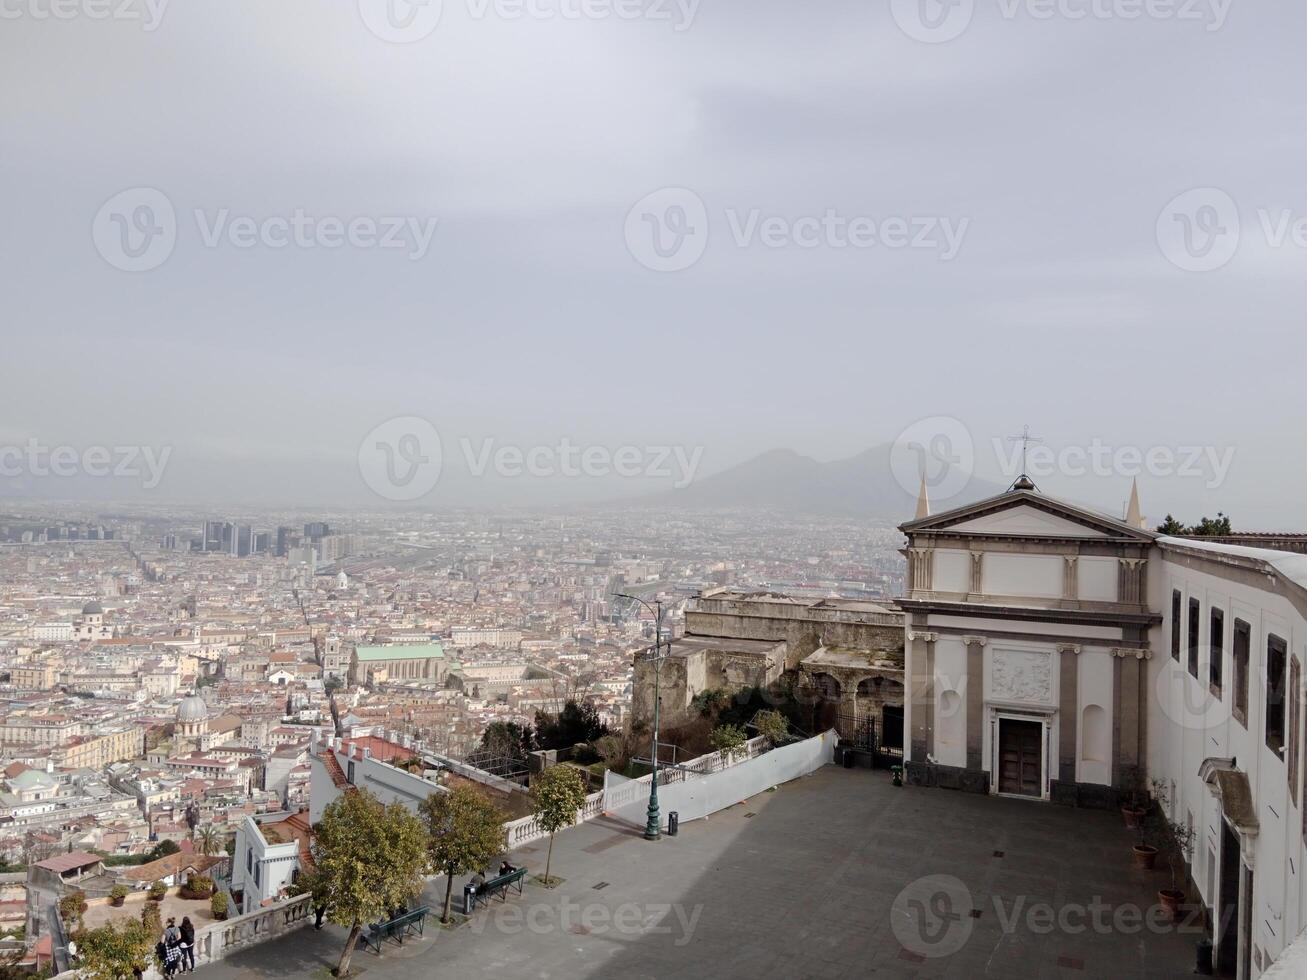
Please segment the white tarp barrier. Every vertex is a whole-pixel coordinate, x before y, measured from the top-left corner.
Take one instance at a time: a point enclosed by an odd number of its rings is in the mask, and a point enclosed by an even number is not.
[[[663,784],[660,769],[659,808],[665,825],[668,812],[677,811],[681,823],[708,816],[777,785],[810,773],[833,762],[837,733],[831,730],[817,737],[782,747],[709,774],[678,774],[671,783]],[[611,772],[606,775],[604,812],[641,828],[645,825],[649,794],[649,779],[629,780]]]

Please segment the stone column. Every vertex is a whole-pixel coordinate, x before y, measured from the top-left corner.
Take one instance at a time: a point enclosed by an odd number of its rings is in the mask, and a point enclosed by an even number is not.
[[[1114,648],[1113,653],[1116,664],[1114,689],[1116,696],[1114,709],[1117,715],[1114,727],[1114,754],[1113,783],[1118,788],[1122,788],[1140,769],[1142,763],[1141,750],[1142,720],[1140,708],[1140,696],[1143,685],[1144,662],[1149,656],[1148,650],[1132,648]]]
[[[938,633],[910,631],[907,638],[912,645],[912,672],[909,695],[912,705],[911,761],[924,764],[934,747],[933,732],[935,687],[933,678],[934,660],[934,645],[938,638]]]
[[[1074,644],[1062,644],[1057,648],[1060,655],[1059,704],[1059,751],[1058,780],[1069,784],[1076,782],[1077,738],[1079,716],[1078,699],[1078,663],[1081,646]]]
[[[983,770],[984,691],[983,686],[984,649],[988,638],[980,636],[964,636],[963,640],[966,645],[967,658],[966,698],[966,768],[977,772]]]
[[[983,574],[984,552],[971,552],[970,573],[970,594],[977,597],[983,594]]]
[[[1078,598],[1078,556],[1065,556],[1064,561],[1063,591],[1062,598],[1069,600],[1074,600]]]

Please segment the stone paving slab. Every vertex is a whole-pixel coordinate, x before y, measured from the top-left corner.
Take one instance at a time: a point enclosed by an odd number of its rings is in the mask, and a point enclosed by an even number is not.
[[[1029,978],[1066,980],[1100,977],[1161,979],[1191,976],[1198,931],[1141,924],[1167,874],[1130,868],[1131,837],[1119,815],[925,788],[893,787],[886,773],[828,767],[702,821],[682,825],[680,836],[647,843],[635,829],[605,818],[562,832],[555,841],[553,871],[567,880],[553,891],[528,883],[522,896],[496,903],[452,931],[430,921],[424,939],[387,947],[383,956],[359,950],[353,963],[368,980],[422,976],[576,978],[793,978],[852,977]],[[310,927],[202,969],[205,980],[326,976],[338,957],[345,930],[330,925],[319,933]],[[517,853],[515,861],[543,873],[544,847],[538,843]],[[424,900],[439,909],[445,886],[441,878],[430,883]]]

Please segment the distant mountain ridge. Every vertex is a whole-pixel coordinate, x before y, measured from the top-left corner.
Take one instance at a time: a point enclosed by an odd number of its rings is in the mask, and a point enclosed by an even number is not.
[[[789,449],[771,450],[712,476],[697,479],[684,489],[669,491],[631,502],[639,504],[680,507],[691,510],[743,509],[776,510],[819,516],[869,518],[898,522],[914,518],[917,493],[905,490],[897,480],[891,464],[891,444],[874,447],[849,458],[823,463]],[[960,492],[945,500],[932,501],[932,510],[945,510],[998,493],[1004,489],[993,482],[971,477]]]

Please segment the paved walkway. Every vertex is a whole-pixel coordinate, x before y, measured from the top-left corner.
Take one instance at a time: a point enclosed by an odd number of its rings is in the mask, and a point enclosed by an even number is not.
[[[387,948],[384,955],[356,952],[354,966],[376,980],[423,976],[577,978],[800,978],[813,977],[1174,978],[1191,976],[1198,926],[1175,926],[1149,914],[1167,874],[1130,869],[1130,837],[1118,815],[929,789],[892,787],[885,773],[829,767],[707,819],[683,826],[679,836],[650,844],[627,826],[600,819],[557,835],[553,871],[567,880],[554,891],[534,886],[452,930],[430,921],[425,939]],[[319,933],[310,927],[203,969],[201,980],[326,976],[338,957],[345,930],[330,925]],[[517,852],[515,862],[543,871],[544,843]],[[432,883],[426,901],[439,907],[443,885]]]

